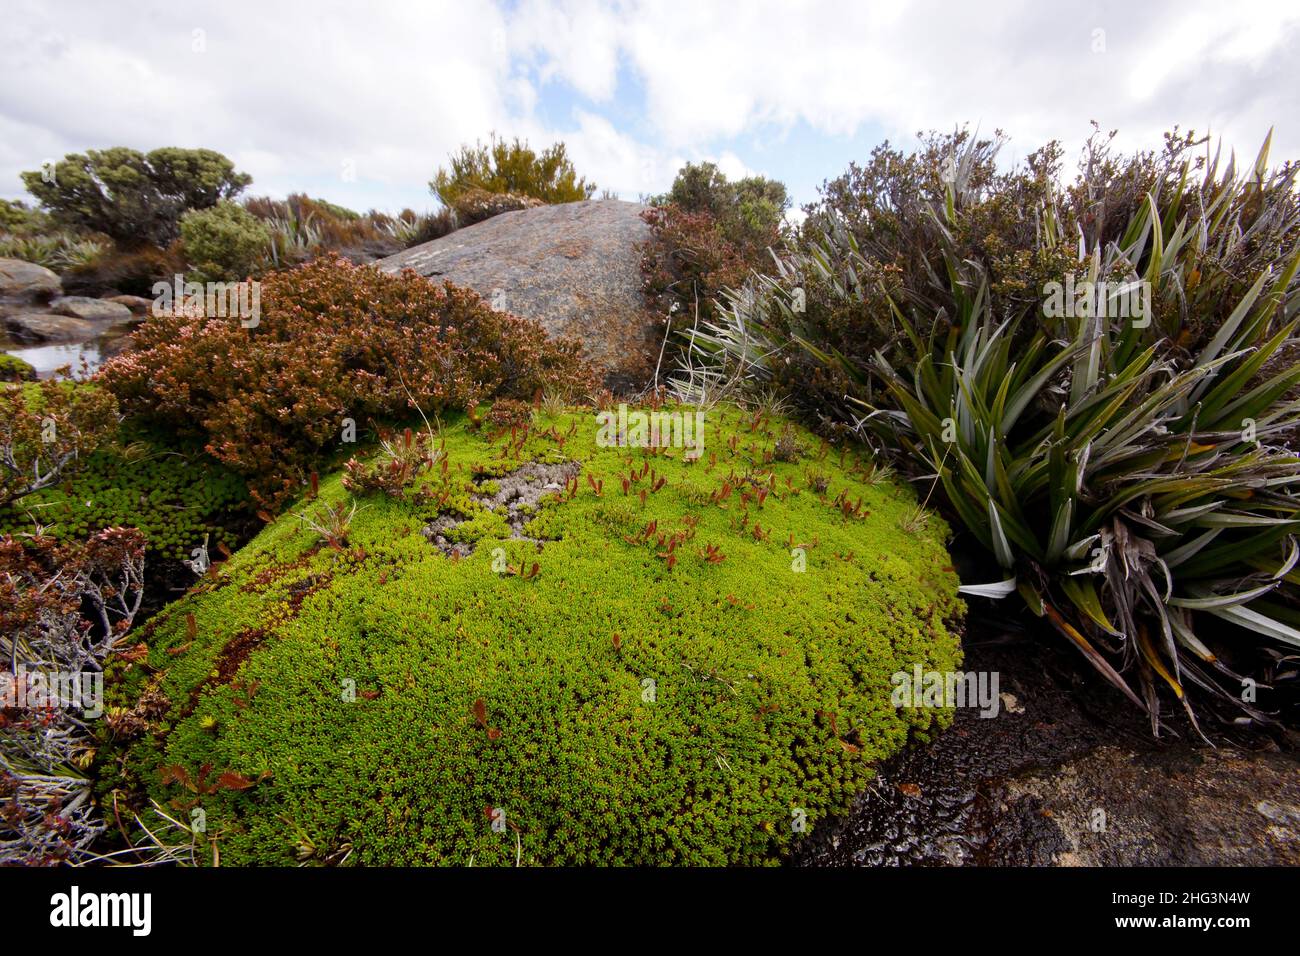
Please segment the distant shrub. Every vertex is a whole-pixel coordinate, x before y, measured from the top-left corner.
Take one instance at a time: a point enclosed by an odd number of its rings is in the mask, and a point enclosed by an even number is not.
[[[17,201],[0,199],[0,232],[18,236],[29,236],[46,231],[50,228],[49,217],[41,210],[31,208],[22,201]]]
[[[256,196],[244,202],[244,208],[270,230],[265,256],[273,268],[283,268],[321,257],[342,256],[357,264],[394,254],[411,245],[444,235],[456,228],[454,215],[445,209],[435,216],[421,216],[408,209],[396,217],[372,209],[364,215],[334,204],[302,194],[291,194],[285,201]]]
[[[417,214],[406,208],[385,227],[393,237],[406,248],[434,240],[449,234],[458,228],[456,216],[451,210],[444,207],[436,212],[427,214]]]
[[[248,175],[236,172],[232,162],[220,153],[205,149],[162,148],[144,154],[123,146],[102,150],[90,150],[83,154],[68,154],[50,170],[30,171],[20,174],[29,192],[41,202],[57,223],[70,228],[101,232],[127,247],[150,243],[163,248],[177,237],[179,217],[187,210],[206,208],[238,194],[252,181]]]
[[[491,193],[509,193],[533,198],[549,204],[579,201],[592,198],[598,186],[578,176],[562,142],[554,144],[539,154],[518,138],[510,142],[493,134],[488,144],[465,145],[449,159],[449,168],[440,168],[429,186],[447,208],[455,208],[463,193],[476,189]]]
[[[426,411],[458,407],[499,396],[530,396],[537,390],[594,381],[593,372],[579,357],[580,345],[574,341],[551,342],[538,324],[489,309],[475,293],[449,285],[436,286],[411,272],[393,276],[340,261],[317,261],[295,270],[273,273],[262,280],[260,322],[254,329],[229,320],[152,315],[134,332],[137,348],[110,361],[101,372],[102,381],[131,412],[204,436],[210,453],[248,477],[254,494],[268,506],[277,506],[301,486],[307,474],[338,449],[342,422],[410,416],[413,402]]]
[[[753,272],[771,272],[773,265],[770,249],[782,245],[786,231],[783,215],[790,204],[784,184],[758,176],[731,182],[712,163],[688,164],[678,173],[670,192],[652,200],[653,206],[642,215],[651,227],[651,239],[642,247],[642,269],[645,293],[656,310],[675,314],[674,325],[680,329],[694,326],[697,306],[700,320],[705,325],[712,321],[724,290],[739,288]]]
[[[184,254],[197,281],[238,281],[257,273],[265,261],[271,238],[269,230],[255,217],[240,205],[232,202],[223,202],[207,209],[189,211],[181,219],[181,230]]]
[[[689,213],[706,213],[714,219],[728,240],[741,248],[756,247],[761,250],[773,244],[784,228],[784,216],[791,203],[784,183],[761,176],[751,176],[730,182],[714,163],[705,162],[698,164],[688,163],[679,171],[669,192],[655,201],[655,205],[675,205]]]

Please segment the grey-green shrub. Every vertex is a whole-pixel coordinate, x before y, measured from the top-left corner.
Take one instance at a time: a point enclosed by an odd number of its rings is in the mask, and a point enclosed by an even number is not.
[[[188,212],[181,219],[181,233],[186,259],[195,278],[199,281],[220,281],[241,280],[258,271],[263,264],[271,239],[270,233],[264,224],[240,205],[232,202],[222,202],[210,208]]]

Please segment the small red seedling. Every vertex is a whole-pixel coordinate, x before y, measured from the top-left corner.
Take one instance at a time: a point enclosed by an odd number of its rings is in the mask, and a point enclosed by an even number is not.
[[[501,729],[488,726],[488,719],[486,706],[483,698],[477,698],[472,705],[472,714],[478,726],[484,730],[489,740],[495,741],[501,738]]]
[[[708,563],[720,563],[725,560],[726,556],[722,554],[718,545],[706,543],[705,547],[700,553]]]

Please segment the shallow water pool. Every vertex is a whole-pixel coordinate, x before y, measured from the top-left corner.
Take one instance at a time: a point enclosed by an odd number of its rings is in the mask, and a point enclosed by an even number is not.
[[[57,370],[64,366],[71,366],[71,376],[79,378],[94,372],[103,362],[105,358],[99,339],[86,342],[50,344],[37,346],[4,347],[5,352],[26,362],[34,368],[39,379],[54,378]],[[83,359],[85,363],[84,372],[82,366]]]

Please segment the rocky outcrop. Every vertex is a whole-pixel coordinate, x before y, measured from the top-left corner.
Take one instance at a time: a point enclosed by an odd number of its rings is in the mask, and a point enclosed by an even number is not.
[[[62,296],[52,300],[49,307],[52,312],[94,322],[114,322],[129,321],[132,317],[132,310],[125,305],[114,301],[81,296]]]
[[[1047,771],[1032,772],[1008,781],[1002,812],[1012,815],[1034,814],[1053,823],[1060,839],[1043,861],[1061,865],[1099,866],[1300,865],[1300,762],[1288,754],[1239,752],[1228,749],[1145,753],[1105,746]]]
[[[31,302],[44,301],[61,293],[61,282],[58,276],[50,270],[39,265],[16,259],[0,258],[0,300],[7,300],[11,302]]]
[[[105,297],[102,301],[117,303],[126,307],[134,314],[145,316],[152,310],[153,301],[144,297],[132,295],[115,295]]]
[[[22,343],[70,343],[91,341],[103,331],[103,325],[76,317],[44,312],[20,312],[3,317],[3,325],[10,338]]]
[[[140,317],[125,302],[81,296],[61,296],[61,280],[55,273],[41,266],[15,259],[0,259],[0,332],[14,343],[25,345],[87,342],[98,339],[135,321]],[[140,299],[146,306],[149,300]]]
[[[639,245],[648,237],[649,227],[641,218],[642,205],[614,200],[597,200],[511,211],[376,262],[377,267],[390,273],[409,268],[435,281],[446,281],[475,290],[492,306],[537,321],[553,336],[574,336],[582,341],[587,356],[605,370],[607,385],[617,390],[633,390],[650,379],[663,330],[662,320],[648,309],[643,298]]]

